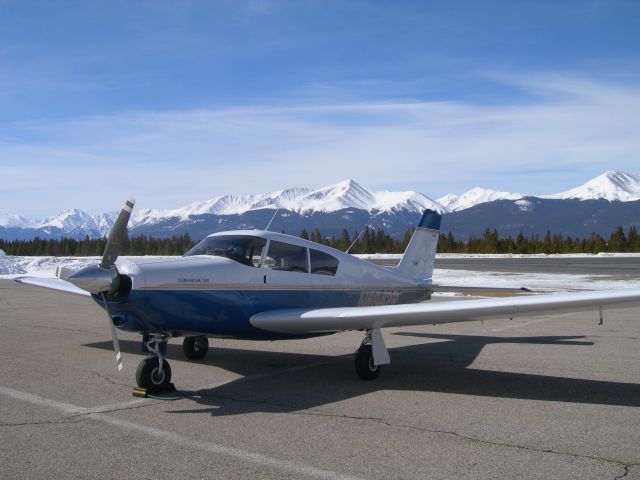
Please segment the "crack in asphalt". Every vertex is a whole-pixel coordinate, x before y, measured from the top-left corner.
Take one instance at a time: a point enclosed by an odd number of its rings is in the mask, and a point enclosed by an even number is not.
[[[47,425],[70,424],[83,422],[87,420],[91,420],[94,415],[105,414],[116,412],[127,411],[143,408],[154,405],[156,403],[150,401],[146,402],[142,401],[138,404],[115,406],[109,409],[109,405],[101,407],[84,408],[75,413],[58,420],[48,420],[13,423],[0,423],[0,427],[11,427],[34,426]]]
[[[632,467],[640,467],[640,463],[630,463],[632,464],[627,464],[623,465],[623,470],[622,474],[615,477],[614,476],[614,480],[619,480],[624,478],[628,476]]]
[[[37,328],[55,331],[69,332],[86,333],[92,334],[96,332],[89,330],[78,329],[66,328],[54,327],[47,325],[43,325],[33,324],[35,325],[30,325],[31,328]]]
[[[47,425],[66,424],[70,424],[82,422],[86,418],[80,418],[66,417],[60,420],[38,421],[29,422],[13,423],[0,423],[0,427],[11,427],[34,426]]]
[[[85,369],[81,368],[80,370],[94,375],[103,380],[113,385],[129,387],[130,385],[126,383],[123,383],[117,382],[102,374],[98,372],[93,370]]]
[[[623,467],[623,471],[621,475],[616,475],[618,476],[614,477],[614,480],[618,480],[623,478],[627,476],[629,473],[630,465],[624,465]]]
[[[379,423],[391,428],[399,428],[434,434],[448,435],[468,441],[487,445],[510,448],[532,452],[552,454],[592,460],[608,463],[621,467],[623,471],[621,475],[615,476],[614,480],[622,479],[628,475],[631,467],[640,466],[638,463],[628,463],[616,459],[572,452],[541,448],[495,441],[479,438],[453,431],[437,429],[431,429],[414,425],[396,424],[380,417],[360,416],[333,413],[315,409],[310,409],[271,401],[270,398],[262,400],[250,400],[216,394],[204,394],[205,397],[213,397],[238,402],[270,405],[297,411],[285,412],[292,415],[329,417],[359,421],[370,421]]]

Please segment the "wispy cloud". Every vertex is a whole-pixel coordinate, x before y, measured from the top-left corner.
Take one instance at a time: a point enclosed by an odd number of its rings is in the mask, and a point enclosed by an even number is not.
[[[23,214],[45,209],[46,200],[32,203],[34,194],[40,199],[56,197],[56,209],[77,205],[94,212],[110,209],[130,193],[139,197],[141,206],[168,208],[226,193],[249,193],[264,192],[290,186],[319,186],[350,177],[374,188],[411,188],[433,197],[452,191],[460,192],[475,185],[544,195],[572,187],[612,167],[637,173],[640,144],[640,89],[634,86],[621,86],[564,76],[501,76],[500,81],[529,94],[525,102],[491,105],[456,102],[342,103],[322,106],[290,105],[159,112],[141,112],[80,118],[63,122],[35,122],[3,125],[0,152],[3,163],[0,209]],[[31,203],[31,211],[23,207]]]

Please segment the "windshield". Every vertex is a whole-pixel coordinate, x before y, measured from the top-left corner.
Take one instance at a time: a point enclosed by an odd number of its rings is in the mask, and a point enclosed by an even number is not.
[[[248,266],[258,267],[266,241],[264,238],[245,235],[241,236],[223,235],[225,236],[213,236],[205,238],[183,256],[206,255],[219,256],[229,258]]]

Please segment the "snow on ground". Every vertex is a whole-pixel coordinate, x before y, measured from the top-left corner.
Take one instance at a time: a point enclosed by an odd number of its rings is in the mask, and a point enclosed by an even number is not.
[[[566,274],[547,273],[479,272],[481,271],[435,269],[433,281],[438,284],[456,286],[473,286],[511,288],[525,287],[538,292],[574,291],[595,290],[607,290],[625,288],[640,288],[640,278],[626,278],[622,276]]]
[[[579,275],[534,273],[484,272],[468,270],[435,269],[433,282],[441,285],[462,286],[505,287],[526,287],[536,291],[562,291],[601,290],[625,288],[640,288],[640,279],[621,276],[599,275]],[[101,261],[99,257],[32,257],[0,256],[0,278],[10,279],[25,275],[48,278],[53,278],[57,267],[66,266],[77,268]],[[398,258],[392,255],[358,255],[363,258]],[[640,256],[640,254],[624,254],[628,256]],[[127,257],[133,259],[142,257]],[[487,258],[492,256],[483,256]]]
[[[36,257],[2,256],[0,259],[0,278],[13,278],[24,275],[49,278],[55,277],[56,268],[62,266],[69,266],[75,268],[80,268],[91,263],[98,263],[101,257]]]

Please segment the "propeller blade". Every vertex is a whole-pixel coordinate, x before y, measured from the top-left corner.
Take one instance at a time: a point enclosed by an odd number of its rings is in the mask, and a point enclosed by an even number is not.
[[[126,201],[111,230],[110,230],[107,242],[100,266],[102,269],[108,269],[114,265],[117,258],[118,258],[120,246],[126,238],[127,232],[127,225],[131,215],[135,202],[135,198],[131,198]]]
[[[122,371],[123,365],[122,358],[116,329],[111,317],[105,293],[102,293],[102,297],[104,302],[111,331],[113,345],[115,354],[116,364],[118,371]]]
[[[115,326],[109,317],[109,321],[111,328],[112,338],[114,349],[115,354],[116,364],[118,371],[122,370],[123,366],[120,348],[116,330]]]

